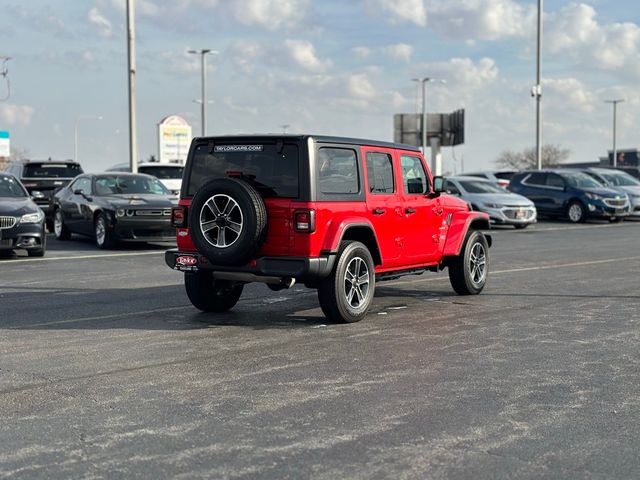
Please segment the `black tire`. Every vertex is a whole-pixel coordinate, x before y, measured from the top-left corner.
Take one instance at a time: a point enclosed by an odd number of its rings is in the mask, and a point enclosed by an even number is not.
[[[31,249],[27,250],[27,253],[29,257],[44,257],[44,256],[46,252],[46,233],[43,228],[43,230],[41,240],[42,243],[41,248],[35,249]]]
[[[610,217],[609,220],[610,223],[617,223],[622,221],[623,219],[623,217]]]
[[[343,242],[340,247],[335,265],[331,274],[320,282],[318,289],[319,302],[324,315],[331,321],[338,323],[353,323],[362,320],[366,315],[371,305],[375,290],[375,275],[373,259],[367,247],[363,243],[352,241],[354,242]]]
[[[243,265],[255,255],[264,241],[267,230],[267,214],[265,204],[257,191],[245,181],[232,178],[221,178],[212,180],[199,189],[194,196],[189,211],[189,225],[192,238],[199,251],[214,265]],[[208,228],[206,232],[202,224],[207,224]]]
[[[64,217],[60,209],[56,209],[54,213],[54,226],[53,231],[55,236],[57,240],[69,240],[71,237],[71,233],[64,223]]]
[[[205,312],[221,313],[230,309],[238,302],[243,290],[243,284],[226,280],[214,280],[211,272],[197,272],[193,273],[185,273],[185,287],[188,298],[195,307]]]
[[[524,229],[528,227],[528,224],[515,224],[513,225],[515,229]]]
[[[455,292],[461,295],[470,295],[479,294],[485,286],[488,275],[490,263],[488,243],[483,233],[479,231],[474,230],[468,233],[463,247],[459,255],[450,259],[448,266],[448,271],[451,284]],[[477,270],[480,267],[481,271]]]
[[[113,233],[108,227],[106,219],[103,213],[99,213],[96,217],[94,221],[94,227],[95,243],[98,248],[103,249],[109,249],[113,248],[116,244]]]
[[[587,216],[587,209],[583,203],[577,200],[573,200],[567,207],[566,215],[570,223],[585,223]]]

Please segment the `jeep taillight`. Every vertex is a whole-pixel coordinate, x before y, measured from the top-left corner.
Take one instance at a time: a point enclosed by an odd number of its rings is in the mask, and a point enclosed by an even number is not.
[[[295,231],[300,232],[311,233],[315,231],[315,210],[311,209],[306,209],[302,210],[296,210],[294,213],[294,227]]]
[[[171,222],[172,226],[179,228],[183,228],[187,226],[187,208],[182,206],[172,208],[171,217]]]

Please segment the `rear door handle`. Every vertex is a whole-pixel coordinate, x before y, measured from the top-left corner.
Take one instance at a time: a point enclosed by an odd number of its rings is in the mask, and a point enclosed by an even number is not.
[[[414,208],[405,208],[405,213],[408,214],[412,214],[416,212],[416,209]]]
[[[374,209],[373,212],[374,215],[381,215],[385,213],[387,211],[384,209]]]

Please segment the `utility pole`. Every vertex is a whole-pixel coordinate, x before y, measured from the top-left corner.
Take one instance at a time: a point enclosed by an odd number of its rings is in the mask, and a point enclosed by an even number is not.
[[[542,28],[543,0],[538,0],[537,27],[537,47],[536,70],[536,84],[532,90],[532,96],[534,96],[536,100],[536,153],[537,169],[542,170],[542,151],[541,106],[542,87],[541,86],[541,60],[542,38]]]
[[[427,120],[426,97],[426,83],[431,82],[438,82],[443,84],[447,81],[428,77],[422,77],[418,78],[413,78],[412,81],[420,82],[422,89],[422,115],[421,143],[423,155],[426,157],[427,141]],[[436,156],[439,155],[439,146],[437,146],[432,153],[432,171],[437,172],[437,160]],[[433,173],[438,174],[440,173]]]
[[[613,106],[613,151],[612,149],[613,157],[613,167],[617,169],[617,161],[616,138],[617,114],[617,104],[624,102],[624,99],[616,99],[612,100],[606,100],[605,103],[611,103]]]
[[[129,139],[130,169],[132,173],[137,173],[137,138],[136,115],[136,85],[135,81],[136,77],[135,54],[135,30],[134,7],[134,0],[127,0],[126,8],[127,12],[127,36],[128,58],[128,82],[129,104]]]

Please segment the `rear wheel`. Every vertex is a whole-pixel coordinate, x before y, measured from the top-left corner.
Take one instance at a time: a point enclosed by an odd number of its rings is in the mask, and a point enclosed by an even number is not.
[[[211,272],[196,272],[194,273],[185,273],[185,287],[188,298],[195,307],[205,312],[211,312],[220,313],[229,310],[238,302],[243,290],[243,284],[226,280],[214,280]]]
[[[375,275],[373,259],[368,249],[363,243],[355,242],[344,242],[339,251],[337,261],[331,274],[321,282],[318,288],[318,298],[323,312],[329,320],[340,323],[352,323],[362,320],[366,315],[373,300],[375,288]]]
[[[567,208],[567,217],[571,223],[581,223],[586,221],[587,211],[583,203],[579,201],[572,201]]]
[[[448,268],[450,282],[455,292],[461,295],[468,295],[479,294],[483,289],[487,279],[489,268],[489,250],[487,241],[483,233],[479,231],[471,231],[468,235],[463,248],[459,255],[451,259]]]
[[[61,240],[67,240],[71,238],[71,233],[64,223],[62,212],[60,209],[56,209],[54,215],[54,228],[53,228],[56,239]]]

